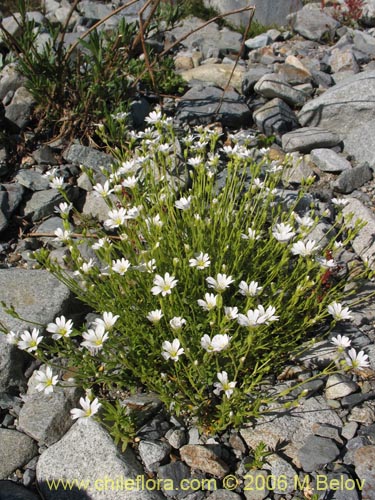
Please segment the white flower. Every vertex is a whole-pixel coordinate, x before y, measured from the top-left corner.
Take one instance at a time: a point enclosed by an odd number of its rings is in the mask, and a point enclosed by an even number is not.
[[[115,209],[108,212],[108,219],[104,221],[104,226],[110,229],[113,229],[118,227],[124,224],[126,219],[127,213],[126,209],[122,207],[119,209]]]
[[[335,301],[330,304],[329,304],[327,309],[329,314],[331,314],[336,321],[342,320],[351,319],[350,311],[348,307],[343,307],[342,304],[338,303]]]
[[[95,329],[88,329],[88,331],[83,333],[82,336],[85,340],[80,344],[85,347],[91,351],[91,350],[95,352],[101,350],[103,347],[104,342],[108,339],[109,334],[105,330],[104,324],[94,324]]]
[[[162,296],[166,296],[167,294],[171,294],[171,290],[175,287],[178,281],[174,278],[176,277],[170,275],[169,273],[165,273],[164,278],[161,276],[157,274],[154,279],[153,281],[154,285],[151,290],[152,294],[155,295],[162,294]]]
[[[316,259],[323,268],[325,268],[332,269],[337,267],[337,263],[334,259],[316,258]]]
[[[203,158],[199,157],[201,156],[197,156],[195,157],[189,158],[187,162],[190,166],[195,167],[203,163]]]
[[[93,187],[93,191],[94,189],[96,195],[102,196],[104,198],[108,196],[113,192],[113,189],[110,189],[109,180],[105,181],[104,185],[98,183]]]
[[[237,317],[238,322],[241,326],[248,327],[248,328],[257,326],[265,323],[266,322],[266,318],[262,315],[260,310],[258,308],[256,309],[251,309],[246,312],[246,315],[242,314],[238,314],[238,319]]]
[[[300,241],[293,243],[292,248],[291,246],[291,251],[294,255],[298,255],[306,257],[307,256],[311,255],[315,252],[319,250],[319,247],[314,240],[309,240],[305,242],[301,240]]]
[[[255,240],[255,241],[260,239],[260,235],[257,235],[257,231],[252,229],[253,228],[248,228],[247,231],[247,233],[241,233],[241,238],[247,240]]]
[[[181,330],[184,325],[186,324],[186,320],[184,318],[180,317],[174,317],[169,321],[170,325],[173,330]]]
[[[97,250],[104,247],[105,246],[109,244],[110,244],[110,242],[109,238],[105,237],[103,238],[101,238],[96,242],[92,245],[92,249]]]
[[[148,116],[145,118],[145,122],[149,124],[155,124],[161,121],[162,117],[162,113],[159,108],[157,110],[150,112]]]
[[[292,226],[288,225],[290,224],[279,223],[273,228],[272,233],[275,238],[280,242],[286,242],[288,241],[295,236],[296,233],[293,230]]]
[[[168,341],[164,341],[162,345],[162,355],[166,360],[170,359],[174,361],[178,361],[179,356],[183,354],[184,353],[184,349],[180,347],[180,341],[177,339],[173,339],[172,343]]]
[[[193,258],[189,259],[189,266],[192,267],[196,267],[201,270],[210,266],[210,258],[208,254],[207,254],[202,252],[196,256],[196,258]]]
[[[151,218],[146,218],[145,221],[148,228],[149,229],[151,225],[153,225],[160,228],[162,227],[163,223],[160,218],[160,216],[158,213],[157,215]]]
[[[131,160],[123,162],[117,172],[120,175],[131,173],[133,173],[137,168],[136,162],[135,159],[131,159]]]
[[[128,177],[122,181],[121,185],[126,188],[132,189],[136,186],[138,182],[138,178],[135,176],[132,176]]]
[[[192,199],[191,196],[186,197],[182,197],[178,200],[176,201],[174,205],[177,209],[182,210],[187,210],[190,208]]]
[[[152,260],[147,261],[144,265],[146,271],[150,273],[154,272],[156,268],[156,260],[154,259],[150,259]]]
[[[249,297],[253,297],[257,295],[262,289],[263,287],[258,286],[258,282],[252,281],[248,285],[245,281],[241,281],[239,285],[239,290],[242,295]]]
[[[127,272],[131,265],[128,259],[122,258],[123,259],[118,259],[114,261],[112,261],[111,270],[121,275],[123,275]]]
[[[308,228],[314,225],[314,219],[307,215],[305,215],[302,217],[300,217],[297,213],[293,212],[292,214],[295,220],[299,225],[302,228]]]
[[[38,383],[35,388],[37,391],[42,392],[44,391],[45,394],[49,394],[53,392],[53,387],[57,384],[58,380],[58,376],[53,374],[52,370],[48,365],[45,370],[46,371],[39,370],[35,372],[35,378]]]
[[[220,352],[228,347],[231,339],[227,334],[217,334],[211,339],[207,333],[201,339],[201,344],[202,348],[209,352]]]
[[[85,398],[81,397],[79,402],[82,408],[82,409],[75,408],[70,411],[72,419],[84,418],[88,418],[92,416],[97,413],[101,405],[96,397],[92,402],[87,396]]]
[[[225,316],[228,320],[232,320],[237,319],[238,315],[238,308],[236,307],[229,307],[225,306],[224,308]]]
[[[161,153],[165,153],[169,151],[171,149],[172,145],[168,143],[162,143],[164,144],[159,144],[157,148]]]
[[[264,182],[259,179],[261,178],[254,178],[251,185],[251,191],[260,190],[264,188]]]
[[[112,312],[103,312],[102,318],[96,318],[94,322],[97,325],[103,325],[106,331],[110,331],[113,327],[120,316],[119,315],[115,315],[114,316]]]
[[[54,238],[54,241],[60,241],[66,243],[70,242],[71,237],[72,233],[70,230],[64,230],[61,228],[57,228],[54,232],[56,238]]]
[[[347,336],[343,336],[340,334],[338,334],[337,337],[333,337],[331,341],[331,343],[335,345],[337,347],[338,351],[343,352],[345,348],[346,348],[350,347],[351,343],[351,341]]]
[[[53,208],[56,213],[60,213],[63,216],[69,215],[69,213],[73,207],[73,204],[71,203],[63,202]]]
[[[54,323],[49,323],[46,328],[47,332],[52,333],[52,337],[55,341],[63,337],[69,337],[73,330],[73,324],[72,320],[68,320],[63,316],[56,318]]]
[[[349,199],[341,198],[332,198],[332,202],[335,206],[342,207],[346,206],[350,201]]]
[[[150,311],[146,317],[151,323],[155,323],[154,324],[159,322],[163,316],[163,314],[161,310],[160,309],[156,310]]]
[[[63,187],[64,182],[64,178],[62,177],[55,177],[51,179],[49,185],[52,189],[59,189]]]
[[[223,390],[228,399],[230,398],[234,391],[235,385],[236,387],[236,382],[229,382],[228,379],[228,375],[226,371],[223,371],[216,374],[219,381],[214,383],[215,391],[214,389],[213,393],[219,396]]]
[[[24,333],[20,335],[20,339],[17,345],[21,350],[25,350],[30,353],[37,350],[38,346],[38,344],[42,341],[43,337],[39,335],[39,331],[38,329],[34,328],[31,333],[28,331],[24,331]]]
[[[58,169],[56,168],[58,167],[53,167],[51,170],[47,171],[46,172],[41,175],[49,180],[52,180],[56,175]]]
[[[135,206],[137,207],[132,207],[128,209],[126,214],[125,219],[134,219],[138,217],[139,216],[142,209],[142,206]]]
[[[216,307],[217,305],[217,301],[218,295],[214,295],[213,293],[205,293],[205,300],[201,299],[198,299],[198,305],[201,306],[204,310],[209,311]]]
[[[230,284],[234,282],[234,280],[232,276],[228,276],[225,274],[218,273],[216,279],[212,277],[207,277],[206,280],[208,284],[209,288],[213,288],[219,293],[223,292],[226,288],[228,288]]]
[[[95,263],[91,257],[88,262],[84,262],[77,271],[74,272],[75,275],[84,274],[88,274],[92,268],[93,269],[95,267]]]
[[[258,305],[258,308],[257,308],[260,312],[262,316],[265,320],[266,325],[267,324],[272,321],[277,321],[279,320],[279,316],[275,316],[274,314],[276,311],[275,307],[271,306],[268,306],[266,310],[264,308],[262,305]]]
[[[369,359],[368,355],[365,354],[363,350],[357,353],[354,348],[353,348],[348,351],[348,356],[345,356],[345,360],[348,366],[355,369],[368,367],[370,364],[368,360]]]
[[[20,336],[19,332],[8,331],[6,338],[7,343],[11,345],[18,345],[19,339],[20,341]]]

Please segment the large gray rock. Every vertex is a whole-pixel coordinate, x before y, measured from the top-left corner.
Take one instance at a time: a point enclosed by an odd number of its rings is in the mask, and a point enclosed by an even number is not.
[[[304,127],[297,130],[286,133],[282,138],[282,146],[285,152],[293,152],[298,151],[302,153],[308,153],[312,150],[318,148],[328,148],[336,146],[340,141],[340,137],[336,134],[326,129],[319,127]]]
[[[43,452],[37,464],[37,482],[46,500],[68,500],[85,498],[85,494],[92,500],[150,500],[160,500],[165,498],[156,488],[152,489],[137,487],[137,482],[144,478],[142,468],[131,449],[127,448],[126,453],[121,453],[108,433],[95,421],[87,418],[78,420],[63,438]],[[86,483],[87,487],[82,487],[82,491],[74,494],[64,490],[62,486],[56,490],[49,489],[46,480],[62,479],[81,482]],[[133,480],[133,488],[129,481]],[[127,481],[128,488],[124,487]]]
[[[200,50],[204,58],[213,57],[217,57],[228,52],[238,52],[240,48],[242,40],[242,35],[226,28],[220,29],[216,23],[211,23],[206,26],[191,34],[181,42],[186,48],[192,51]],[[195,17],[191,17],[186,19],[168,33],[174,39],[178,40],[184,37],[193,30],[197,29],[197,27],[201,26],[205,23],[200,19]]]
[[[288,15],[302,8],[303,4],[302,0],[277,0],[276,2],[273,0],[253,0],[250,2],[246,0],[204,0],[204,4],[208,7],[211,7],[222,13],[248,6],[255,6],[256,9],[254,19],[265,26],[273,24],[279,25],[286,25]],[[228,19],[230,22],[238,26],[246,26],[249,20],[251,11],[231,15]]]
[[[302,447],[308,434],[312,432],[312,426],[316,423],[326,423],[334,426],[341,427],[342,423],[336,413],[329,408],[322,397],[318,396],[303,401],[297,408],[281,413],[278,411],[273,414],[265,415],[258,419],[254,426],[241,429],[241,434],[246,443],[250,448],[254,449],[259,443],[263,441],[271,448],[275,448],[279,442],[287,442],[284,452],[288,456],[298,465],[297,450]]]
[[[207,124],[215,121],[220,121],[223,125],[237,127],[248,125],[251,120],[251,114],[247,105],[239,94],[233,90],[227,90],[223,97],[223,90],[216,87],[194,87],[184,94],[181,98],[177,108],[176,119],[183,123],[198,124]]]
[[[33,457],[37,455],[38,450],[35,441],[28,436],[16,430],[6,429],[0,428],[0,441],[1,445],[0,450],[0,479],[5,479],[17,469],[23,466],[30,461]]]
[[[53,321],[57,315],[65,312],[71,303],[71,291],[45,270],[27,270],[16,268],[0,269],[0,300],[14,307],[16,311],[22,318],[39,323],[46,324]],[[5,335],[0,335],[0,392],[5,392],[18,387],[24,381],[23,370],[25,362],[29,357],[24,352],[13,346],[6,343]],[[25,321],[14,318],[0,308],[0,322],[6,329],[15,331],[27,329],[31,326]]]
[[[294,88],[279,75],[274,73],[263,75],[253,88],[256,92],[264,97],[273,99],[277,97],[282,99],[290,105],[293,106],[302,106],[306,101],[306,93]]]
[[[40,497],[21,485],[12,481],[0,481],[0,500],[41,500]]]
[[[253,119],[260,131],[268,136],[275,135],[279,138],[284,134],[299,127],[299,123],[293,110],[280,98],[275,98],[259,108],[253,113]]]
[[[318,41],[325,37],[333,37],[335,30],[340,26],[339,22],[334,19],[321,10],[320,5],[314,3],[305,5],[303,8],[296,13],[289,16],[291,26],[297,33],[310,40]]]
[[[78,406],[78,402],[81,391],[76,388],[65,388],[56,390],[50,394],[38,393],[28,394],[25,398],[25,403],[21,409],[19,416],[19,429],[38,441],[39,445],[45,445],[49,446],[59,440],[68,430],[71,426],[73,422],[70,414],[70,410]]]
[[[369,262],[369,265],[375,269],[375,244],[374,240],[375,228],[375,217],[373,211],[369,208],[365,206],[357,199],[353,198],[349,198],[349,202],[343,209],[344,218],[353,213],[353,217],[348,223],[350,227],[354,227],[357,221],[364,221],[366,224],[358,233],[356,237],[352,241],[353,248],[358,255]]]
[[[347,78],[329,89],[323,94],[305,104],[298,115],[299,120],[302,126],[316,126],[323,127],[338,134],[344,142],[345,150],[352,155],[360,162],[368,161],[370,165],[374,165],[375,151],[375,143],[373,131],[375,124],[374,114],[375,110],[375,71],[367,71]]]
[[[298,454],[302,467],[305,472],[312,472],[333,461],[339,456],[340,452],[336,444],[330,439],[312,435],[309,435],[306,440],[304,446],[299,449]]]
[[[375,489],[375,472],[374,468],[375,452],[375,446],[370,445],[368,446],[363,446],[357,449],[354,453],[354,460],[355,472],[358,477],[363,483],[362,500],[372,500]]]
[[[323,148],[312,150],[310,154],[312,162],[324,172],[334,173],[338,173],[352,168],[351,163],[331,149]]]
[[[223,89],[227,87],[228,83],[240,92],[242,87],[242,81],[244,70],[241,66],[237,66],[233,71],[233,64],[205,64],[182,72],[180,76],[188,82],[196,81],[199,82],[206,82],[222,88]]]
[[[348,194],[359,188],[372,179],[373,175],[371,168],[366,164],[347,170],[343,171],[332,185],[334,189],[335,189],[341,193]]]
[[[364,5],[364,7],[362,13],[361,21],[365,23],[366,25],[371,26],[375,26],[375,0],[365,0]]]

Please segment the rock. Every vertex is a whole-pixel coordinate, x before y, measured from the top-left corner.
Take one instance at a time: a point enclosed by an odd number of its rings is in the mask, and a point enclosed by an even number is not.
[[[277,73],[283,80],[287,82],[291,85],[296,85],[308,83],[312,82],[312,74],[308,68],[306,68],[298,58],[292,55],[288,55],[286,59],[284,64],[277,65]]]
[[[292,158],[292,163],[290,167],[284,168],[282,175],[282,180],[286,183],[299,185],[303,183],[307,178],[315,176],[315,174],[311,167],[307,156],[301,157],[298,153],[294,152],[290,154]]]
[[[284,453],[294,461],[297,457],[296,455],[297,449],[303,445],[307,434],[311,433],[313,423],[323,423],[330,424],[334,426],[341,427],[342,423],[340,419],[334,411],[330,410],[327,404],[321,396],[318,396],[302,401],[298,407],[289,411],[282,413],[278,412],[260,417],[254,426],[241,429],[241,434],[248,446],[253,449],[262,441],[270,448],[275,448],[278,442],[287,442]]]
[[[192,491],[189,489],[185,490],[180,487],[181,484],[185,484],[185,489],[187,484],[186,481],[191,481],[191,472],[188,466],[181,461],[177,461],[158,467],[158,478],[163,480],[162,488],[164,494],[168,497],[179,498],[183,498],[187,496]],[[172,481],[173,488],[170,487],[166,488],[167,483],[164,483],[164,480]]]
[[[185,445],[180,450],[181,459],[187,463],[191,468],[200,470],[211,474],[220,478],[223,478],[229,471],[228,465],[219,458],[216,453],[207,447],[200,445]]]
[[[242,76],[242,93],[245,95],[249,95],[253,91],[254,87],[258,80],[266,74],[272,73],[272,70],[268,66],[261,64],[252,64],[246,72]]]
[[[327,474],[326,477],[323,474],[323,483],[321,486],[325,485],[330,486],[330,489],[333,493],[332,500],[358,500],[361,498],[359,493],[361,486],[360,482],[357,478],[353,478],[349,473],[345,471],[341,472],[342,468],[341,467],[339,471]]]
[[[0,73],[0,101],[2,101],[9,92],[13,93],[19,88],[23,86],[25,81],[25,77],[21,76],[19,72],[17,72],[16,63],[12,63],[5,65],[2,69]]]
[[[41,454],[37,466],[37,481],[40,489],[46,500],[60,500],[69,498],[62,486],[54,491],[49,488],[47,481],[55,478],[81,482],[88,485],[87,489],[82,487],[81,495],[89,491],[90,500],[97,500],[102,499],[104,490],[106,500],[116,500],[120,498],[126,500],[160,500],[164,497],[156,488],[148,489],[140,483],[146,480],[142,473],[142,467],[129,447],[125,453],[120,453],[109,434],[96,422],[88,418],[78,420],[61,440],[51,446]],[[118,496],[121,490],[121,497]]]
[[[351,49],[344,50],[337,48],[332,50],[329,59],[329,64],[331,67],[333,73],[337,73],[341,71],[351,71],[354,75],[360,71],[360,67],[358,63],[356,58]]]
[[[340,455],[340,451],[335,443],[330,439],[320,437],[312,435],[307,437],[307,438],[303,447],[298,450],[298,457],[305,472],[311,472],[322,467],[323,466],[332,462]]]
[[[371,445],[369,446],[365,446],[358,448],[354,454],[354,460],[355,472],[359,480],[363,481],[362,496],[362,500],[372,500],[375,489],[375,470],[373,465],[375,460],[375,446]]]
[[[222,101],[223,91],[216,87],[194,87],[184,94],[180,100],[177,107],[176,118],[180,123],[188,123],[192,125],[212,123],[214,121],[219,121],[225,126],[229,126],[237,127],[243,125],[247,125],[251,119],[251,112],[241,96],[236,91],[228,89],[225,93]]]
[[[275,479],[274,486],[272,490],[275,494],[284,494],[293,493],[295,484],[296,470],[292,467],[293,466],[280,456],[276,454],[267,457],[267,463],[263,466],[265,470],[269,470],[271,474]],[[285,478],[285,481],[281,481],[276,478]]]
[[[275,73],[272,73],[262,76],[253,89],[259,94],[267,98],[273,98],[278,97],[287,103],[292,106],[302,106],[306,100],[306,95],[302,92],[294,88],[279,75]]]
[[[375,0],[365,0],[364,5],[362,12],[361,21],[362,22],[368,26],[375,26]]]
[[[15,178],[18,183],[28,189],[32,191],[39,191],[48,189],[49,185],[49,180],[45,177],[39,172],[31,170],[22,169],[18,173]]]
[[[375,411],[373,402],[366,402],[360,407],[354,407],[351,411],[348,417],[348,421],[352,421],[357,422],[364,425],[368,425],[372,424],[375,420]]]
[[[245,44],[247,48],[251,50],[254,49],[260,48],[266,46],[270,44],[271,40],[268,34],[267,33],[263,33],[259,35],[249,39],[245,41]]]
[[[308,153],[312,150],[318,148],[327,148],[335,146],[340,143],[340,138],[335,134],[325,129],[314,127],[305,127],[285,134],[282,138],[282,146],[285,152],[289,152],[298,151],[302,153]]]
[[[35,381],[28,382],[32,390],[29,389],[26,397],[24,406],[21,409],[19,416],[19,429],[38,441],[39,445],[45,445],[49,446],[59,440],[66,433],[73,423],[70,413],[70,410],[78,406],[78,402],[79,398],[82,394],[80,389],[71,387],[56,391],[48,395],[36,392],[32,387]]]
[[[34,192],[32,196],[25,206],[24,211],[24,216],[31,216],[33,222],[36,222],[47,216],[54,214],[54,207],[59,205],[59,203],[65,201],[62,195],[57,190],[53,189],[43,190]]]
[[[362,186],[373,178],[373,174],[372,169],[367,165],[369,164],[365,164],[343,171],[332,185],[334,189],[341,193],[346,194],[352,193],[356,189]]]
[[[375,217],[373,212],[358,200],[354,198],[346,198],[350,201],[343,209],[343,215],[348,219],[349,214],[353,214],[353,218],[347,222],[353,228],[357,221],[361,221],[366,222],[366,225],[361,229],[359,231],[352,241],[352,245],[354,250],[362,259],[366,259],[369,263],[370,266],[375,266],[375,243],[373,237],[375,233]]]
[[[262,500],[266,498],[269,494],[269,490],[267,487],[267,483],[268,471],[262,470],[250,469],[244,476],[244,483],[243,487],[245,498],[248,500]]]
[[[334,374],[329,376],[327,381],[326,386],[325,394],[327,399],[339,399],[349,395],[358,390],[359,386],[348,377],[344,375],[340,374]]]
[[[305,104],[298,115],[299,120],[302,126],[316,126],[323,127],[339,135],[344,142],[346,151],[355,157],[358,162],[368,161],[371,166],[374,162],[375,154],[375,141],[370,132],[375,125],[374,115],[375,109],[375,71],[366,71],[350,77],[332,87],[318,97]],[[362,128],[361,133],[357,130]]]
[[[241,92],[244,70],[241,66],[237,66],[233,71],[233,64],[205,64],[197,67],[180,73],[181,77],[188,82],[195,80],[198,81],[212,84],[223,89],[227,87],[228,83],[232,86],[239,92]]]
[[[313,149],[310,154],[311,160],[318,168],[324,172],[337,173],[341,172],[345,170],[350,170],[352,167],[351,163],[331,149],[323,148]]]
[[[171,451],[171,447],[169,443],[162,442],[158,441],[150,441],[142,440],[139,444],[138,450],[141,458],[145,466],[147,471],[156,471],[161,464],[167,459]]]
[[[176,71],[186,71],[191,69],[195,67],[194,64],[191,53],[179,53],[174,59],[174,64]]]
[[[373,169],[375,166],[375,139],[372,133],[375,126],[375,119],[374,119],[355,126],[345,138],[344,142],[346,151],[355,157],[358,163],[362,163],[367,162]]]
[[[358,423],[354,422],[350,422],[346,424],[345,424],[341,431],[341,434],[344,439],[349,440],[353,438],[356,434],[358,427]]]
[[[121,400],[121,406],[127,407],[128,412],[135,421],[138,427],[152,419],[162,407],[162,403],[156,394],[150,393],[146,393],[144,394],[136,394],[125,399]],[[155,422],[155,426],[161,427],[157,421],[152,421],[151,423]]]
[[[325,37],[332,38],[336,29],[340,26],[339,22],[334,19],[321,10],[319,5],[315,4],[307,4],[302,9],[295,13],[288,16],[291,27],[298,33],[309,40],[320,41]]]
[[[268,136],[274,135],[280,139],[282,135],[299,127],[299,124],[295,114],[291,108],[280,98],[275,98],[258,108],[256,110],[253,114],[253,119],[261,132]]]
[[[277,4],[270,0],[252,0],[251,4],[250,4],[245,0],[204,0],[205,6],[210,7],[221,13],[230,12],[230,11],[251,5],[255,8],[255,14],[254,19],[261,24],[268,26],[273,24],[279,26],[286,25],[287,21],[287,16],[292,12],[299,10],[303,6],[303,2],[300,0],[278,0]],[[228,21],[235,25],[235,26],[246,27],[249,21],[251,11],[246,11],[240,13],[231,15],[227,17]]]
[[[171,446],[176,449],[179,449],[187,443],[187,439],[185,430],[183,429],[171,429],[171,430],[167,432],[166,436],[165,436]]]
[[[0,500],[40,500],[39,496],[33,493],[23,486],[12,481],[0,481]]]
[[[17,468],[21,468],[35,456],[37,455],[38,450],[35,441],[28,436],[15,430],[6,429],[0,428],[0,440],[1,444],[0,453],[0,479],[5,479],[13,473]],[[0,488],[0,499],[1,497],[1,486]]]
[[[11,269],[0,269],[0,300],[5,302],[8,306],[12,305],[20,316],[34,322],[45,324],[53,321],[58,314],[64,314],[66,310],[71,304],[71,293],[67,287],[46,271],[40,270],[28,270],[13,268]],[[24,382],[23,366],[28,358],[27,354],[13,346],[7,344],[4,336],[0,334],[0,392],[6,392],[19,387]],[[14,331],[28,329],[30,325],[25,322],[14,318],[0,308],[0,322],[9,330]]]
[[[40,165],[54,165],[57,163],[57,159],[55,151],[51,147],[47,145],[43,145],[35,151],[32,154],[33,159]]]
[[[11,103],[5,107],[6,111],[5,117],[11,122],[17,125],[21,130],[29,123],[31,116],[32,110],[35,104],[34,98],[30,92],[24,87],[19,87],[15,92],[13,97]]]
[[[41,237],[37,239],[45,243],[50,247],[57,248],[64,246],[64,243],[60,241],[54,241],[55,237],[53,236],[56,229],[60,228],[64,230],[64,222],[62,218],[56,216],[50,218],[46,220],[38,227],[37,232],[40,233],[48,233],[53,235],[48,237]],[[71,229],[71,224],[70,227]]]
[[[334,441],[338,444],[342,446],[344,443],[340,436],[340,429],[337,428],[326,424],[314,424],[312,427],[313,434],[321,437],[328,438]]]
[[[111,156],[96,149],[90,147],[82,146],[78,144],[71,144],[63,153],[63,158],[66,162],[71,163],[78,166],[82,165],[86,168],[91,169],[96,173],[102,174],[100,169],[102,167],[109,170],[112,164],[115,163],[115,159]]]
[[[227,28],[220,29],[216,23],[211,23],[191,34],[186,39],[186,35],[204,24],[201,19],[194,17],[190,17],[185,19],[175,27],[167,33],[174,40],[178,40],[185,37],[181,44],[190,51],[200,51],[204,59],[212,57],[218,57],[230,53],[237,54],[241,46],[242,39],[242,35]]]
[[[212,500],[241,500],[241,496],[238,494],[232,491],[223,489],[218,489],[208,496],[207,499]]]

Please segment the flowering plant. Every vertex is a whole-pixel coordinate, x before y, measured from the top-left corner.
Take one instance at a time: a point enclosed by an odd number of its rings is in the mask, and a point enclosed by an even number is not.
[[[258,413],[267,399],[259,385],[266,377],[274,376],[307,339],[318,332],[318,326],[332,316],[334,322],[350,318],[350,309],[341,305],[347,280],[334,278],[335,254],[349,243],[356,230],[347,228],[342,222],[333,226],[330,243],[314,240],[312,231],[324,216],[306,192],[312,180],[308,179],[293,199],[282,184],[282,171],[288,167],[288,157],[283,163],[270,161],[267,152],[254,148],[254,136],[233,138],[230,145],[222,143],[220,130],[200,127],[178,138],[169,120],[157,109],[147,119],[149,127],[141,132],[127,134],[123,151],[116,151],[117,161],[109,171],[102,170],[107,178],[101,186],[91,173],[94,190],[108,205],[108,218],[93,229],[81,227],[81,235],[69,231],[70,199],[59,210],[64,223],[61,239],[68,247],[64,266],[50,258],[48,249],[42,249],[34,254],[40,264],[69,286],[81,300],[103,316],[80,329],[62,316],[46,327],[53,340],[46,342],[36,334],[21,337],[22,346],[45,362],[66,360],[64,366],[73,367],[76,382],[105,402],[107,393],[137,387],[156,392],[164,403],[177,414],[197,419],[199,424],[224,429],[229,425],[238,425]],[[50,371],[40,379],[51,391],[57,382]],[[91,415],[93,410],[86,399],[74,416]],[[332,254],[329,280],[322,256]],[[355,359],[358,367],[359,358],[349,353],[349,361]],[[64,194],[64,186],[55,186]],[[105,140],[105,127],[100,130]]]

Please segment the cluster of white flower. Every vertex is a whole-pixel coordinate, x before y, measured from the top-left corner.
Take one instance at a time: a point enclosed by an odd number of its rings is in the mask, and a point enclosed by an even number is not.
[[[348,368],[352,369],[356,369],[367,368],[370,364],[368,355],[366,355],[363,350],[358,352],[353,348],[349,349],[346,354],[346,349],[351,346],[351,340],[346,336],[340,334],[332,338],[331,343],[335,345],[339,353],[342,354],[344,353],[345,363]]]

